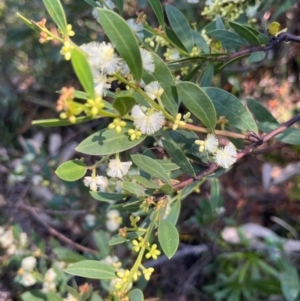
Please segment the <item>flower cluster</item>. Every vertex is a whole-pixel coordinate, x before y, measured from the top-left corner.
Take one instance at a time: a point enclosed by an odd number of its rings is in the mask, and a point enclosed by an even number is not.
[[[108,182],[107,178],[103,176],[98,176],[99,175],[95,176],[86,176],[83,181],[85,186],[90,188],[91,190],[91,191],[95,192],[99,189],[102,192],[104,192],[108,184]]]
[[[2,227],[0,227],[0,247],[4,249],[6,249],[6,254],[11,255],[22,255],[26,253],[27,246],[28,242],[27,234],[25,232],[21,232],[19,235],[18,240],[15,239],[13,233],[13,228],[11,227],[7,228],[6,230]]]
[[[23,286],[28,287],[34,285],[37,281],[35,276],[34,275],[34,270],[36,266],[37,262],[36,258],[32,256],[28,256],[28,257],[23,258],[21,263],[21,267],[18,271],[18,275],[22,278],[19,279],[19,281]]]
[[[37,266],[37,259],[33,256],[27,256],[22,259],[20,267],[15,278],[15,281],[26,287],[32,286],[39,282],[43,282],[42,288],[42,292],[47,293],[53,292],[54,294],[57,290],[57,286],[58,282],[57,279],[57,275],[53,267],[49,268],[43,275],[38,271]],[[55,262],[56,268],[61,270],[67,266],[64,262]],[[35,252],[35,256],[38,254]]]
[[[142,247],[145,247],[149,245],[149,243],[146,243],[143,237],[139,236],[138,239],[139,240],[134,240],[132,241],[133,247],[132,249],[134,250],[132,251],[139,252]]]
[[[182,114],[180,113],[179,112],[176,116],[174,123],[172,127],[172,131],[173,129],[174,131],[179,127],[184,127],[186,124],[186,122],[180,119],[182,119]]]
[[[81,45],[80,48],[88,55],[88,59],[91,66],[92,67],[99,71],[103,74],[108,75],[112,75],[118,72],[120,68],[121,63],[121,59],[116,53],[111,43],[101,42],[103,43],[95,42],[89,42],[91,43]]]
[[[42,291],[46,293],[52,292],[56,292],[56,287],[57,285],[55,281],[57,277],[57,275],[53,268],[49,268],[44,275],[44,279],[43,284]],[[61,266],[62,269],[65,266]]]
[[[85,176],[83,180],[85,186],[90,188],[91,191],[96,192],[98,191],[103,192],[112,192],[112,185],[115,191],[121,192],[122,188],[122,182],[114,180],[117,179],[121,179],[128,174],[130,168],[132,164],[132,161],[123,162],[119,159],[118,154],[115,159],[109,160],[108,164],[107,175],[110,177],[116,179],[109,179],[105,176],[96,175],[96,171],[94,168],[91,176]]]
[[[227,145],[224,147],[219,147],[219,143],[217,137],[213,134],[208,134],[205,140],[196,140],[194,144],[199,145],[199,152],[207,151],[209,153],[213,154],[216,164],[226,169],[236,162],[237,152],[235,147],[231,142]]]
[[[152,257],[155,261],[161,253],[161,251],[157,250],[157,246],[158,245],[154,244],[150,247],[152,248],[149,248],[149,252],[144,256],[148,259]]]
[[[163,55],[166,59],[168,61],[172,61],[180,59],[180,55],[178,51],[179,50],[167,48],[165,53]]]
[[[76,121],[76,115],[80,114],[83,109],[82,105],[73,101],[74,97],[74,88],[72,87],[64,87],[61,89],[61,93],[56,105],[56,111],[61,112],[60,114],[60,118],[64,119],[68,119],[71,123],[75,123]]]
[[[87,55],[89,63],[91,67],[94,80],[95,89],[98,96],[105,96],[106,92],[111,86],[109,77],[111,77],[118,73],[120,73],[125,76],[130,72],[128,67],[124,60],[119,57],[111,43],[101,42],[92,42],[85,44],[81,45],[80,47]],[[143,67],[144,70],[150,73],[154,73],[154,67],[153,58],[150,52],[144,49],[140,49]]]
[[[137,129],[143,134],[149,135],[153,134],[159,130],[160,129],[161,129],[165,121],[164,116],[161,111],[158,111],[154,110],[156,109],[143,107],[143,106],[136,105],[132,108],[131,113],[131,115],[134,121],[134,124]]]
[[[151,268],[145,268],[141,263],[137,263],[139,264],[134,266],[131,270],[125,270],[120,268],[120,266],[115,267],[117,270],[117,274],[118,278],[112,280],[117,294],[125,294],[129,290],[132,285],[132,281],[137,281],[143,273],[145,280],[149,281],[152,273],[154,272],[154,268],[150,267]],[[133,248],[134,252],[143,252],[146,248],[149,252],[144,257],[149,258],[157,259],[161,252],[157,250],[157,246],[158,245],[154,244],[150,247],[149,241],[147,243],[143,237],[139,236],[137,240],[132,240]]]
[[[107,220],[106,221],[106,226],[107,230],[111,232],[115,232],[119,228],[122,223],[122,218],[120,215],[119,211],[115,209],[111,209],[113,210],[109,210],[106,215]]]
[[[232,21],[237,19],[242,14],[246,11],[247,17],[252,18],[257,10],[258,6],[260,5],[261,1],[255,1],[256,3],[253,7],[249,6],[248,2],[244,0],[236,0],[232,1],[224,0],[206,0],[204,9],[202,13],[203,16],[207,16],[210,20],[212,20],[218,15],[227,19],[232,20]]]
[[[132,164],[132,162],[131,161],[125,162],[121,162],[119,158],[117,158],[109,161],[107,173],[108,176],[113,177],[120,178],[120,179],[127,174]]]
[[[236,162],[236,158],[237,154],[235,146],[231,143],[230,143],[223,148],[219,148],[214,155],[215,161],[217,164],[218,165],[224,168],[228,168]]]
[[[122,120],[119,118],[115,118],[112,123],[109,124],[108,128],[111,129],[115,129],[115,131],[119,134],[120,134],[122,130],[123,129],[121,128],[126,126],[126,122]]]

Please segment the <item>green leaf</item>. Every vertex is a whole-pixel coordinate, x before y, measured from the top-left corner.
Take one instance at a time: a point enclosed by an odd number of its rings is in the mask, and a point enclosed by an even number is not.
[[[166,13],[171,26],[177,36],[181,42],[185,47],[189,53],[191,52],[194,45],[193,34],[189,24],[187,20],[183,14],[176,8],[175,7],[168,4],[165,7]]]
[[[157,18],[159,23],[163,29],[165,28],[164,15],[162,6],[161,1],[157,0],[149,0],[149,2]]]
[[[296,145],[300,145],[300,131],[299,129],[291,128],[287,128],[285,131],[279,134],[274,137],[275,139],[285,143],[287,144]],[[267,133],[271,132],[271,131],[276,129],[279,125],[278,123],[264,122],[259,122],[258,125],[259,129],[264,132]]]
[[[116,271],[110,265],[94,260],[84,260],[73,264],[65,269],[63,270],[67,273],[78,276],[87,278],[98,279],[112,279],[116,277]]]
[[[216,111],[212,102],[209,96],[206,92],[199,87],[193,83],[189,82],[180,82],[177,87],[178,94],[181,100],[192,114],[194,114],[206,127],[212,131],[215,129],[217,119],[216,116]]]
[[[95,99],[94,82],[90,66],[87,60],[86,55],[81,49],[76,46],[72,49],[71,54],[71,59],[72,65],[77,76],[79,80],[85,91],[91,99]]]
[[[99,293],[93,293],[91,297],[90,301],[103,301],[103,299],[97,294]]]
[[[61,31],[62,33],[66,34],[67,32],[67,23],[65,14],[62,6],[60,1],[58,0],[43,0],[43,2],[49,14],[58,27]]]
[[[247,105],[249,109],[254,116],[254,117],[257,121],[266,122],[277,123],[277,121],[273,116],[262,104],[257,101],[251,99],[247,99]]]
[[[105,155],[109,155],[121,152],[132,148],[141,143],[147,136],[143,136],[138,140],[131,141],[128,136],[127,131],[132,127],[124,127],[119,135],[114,129],[104,129],[95,133],[87,138],[78,145],[76,149],[79,152],[90,155],[94,155],[98,156]]]
[[[166,64],[165,63],[157,54],[153,53],[151,53],[151,54],[155,68],[154,72],[152,74],[155,79],[160,82],[165,84],[165,86],[169,85],[171,86],[175,86],[176,84],[175,80],[173,75]]]
[[[167,215],[166,220],[173,224],[173,225],[177,225],[176,224],[178,220],[181,209],[181,202],[178,198],[172,205],[170,213]]]
[[[241,290],[243,290],[239,287],[234,287],[229,295],[226,299],[226,301],[240,301],[241,299]]]
[[[167,172],[179,169],[179,166],[171,162],[173,161],[169,160],[164,160],[156,159],[158,160],[154,160],[161,165],[166,172]]]
[[[38,26],[31,21],[24,17],[24,16],[17,12],[16,15],[18,17],[25,23],[25,25],[29,27],[30,28],[21,28],[16,32],[14,31],[12,32],[16,34],[12,34],[13,38],[11,36],[8,30],[8,33],[7,31],[6,43],[10,43],[11,39],[13,43],[14,40],[15,42],[17,38],[25,37],[27,34],[30,35],[32,34],[31,30],[33,30],[37,33],[39,34],[40,30]],[[29,33],[28,29],[31,31]]]
[[[114,0],[115,3],[118,9],[120,15],[124,14],[123,13],[124,1],[122,0]]]
[[[163,193],[167,195],[171,195],[173,193],[173,189],[171,185],[170,184],[166,184],[162,186],[161,186],[159,190],[159,192]]]
[[[159,189],[159,185],[158,185],[144,177],[139,175],[133,175],[131,176],[130,177],[130,178],[135,180],[136,181],[140,183],[147,188],[154,189]]]
[[[255,290],[265,293],[269,295],[276,294],[276,295],[280,295],[282,294],[280,286],[281,285],[272,279],[268,280],[261,279],[259,275],[258,280],[256,277],[256,279],[254,278],[251,282]]]
[[[196,65],[194,69],[193,69],[186,75],[182,78],[182,81],[192,81],[193,78],[197,75],[199,70],[201,69],[203,64],[201,63],[197,65]],[[197,80],[198,82],[198,79]]]
[[[108,244],[110,237],[110,236],[107,231],[101,230],[97,230],[99,231],[93,231],[92,235],[93,239],[94,242],[97,247],[102,258],[103,258],[109,255],[110,251],[109,244]]]
[[[168,133],[172,140],[176,142],[182,149],[184,149],[186,154],[189,154],[202,158],[202,153],[199,153],[199,148],[200,147],[195,144],[195,140],[199,139],[199,138],[195,133],[191,131],[181,130],[178,130],[174,131],[169,131]]]
[[[206,54],[210,53],[210,49],[207,43],[204,38],[200,35],[201,34],[197,32],[193,30],[192,30],[194,42],[196,46],[197,46]]]
[[[158,229],[158,239],[162,249],[166,256],[170,259],[175,253],[178,247],[179,243],[179,235],[177,230],[175,226],[170,222],[166,220],[162,220],[159,222]]]
[[[215,29],[217,30],[210,31],[206,34],[210,35],[213,38],[219,41],[226,46],[233,47],[237,47],[242,46],[249,45],[247,41],[242,38],[238,35],[234,33],[227,30],[221,29]]]
[[[82,99],[87,100],[89,99],[89,97],[87,93],[83,91],[75,90],[74,91],[74,98]],[[56,91],[56,92],[61,93],[61,89],[60,91]]]
[[[85,116],[81,117],[77,117],[75,123],[71,123],[69,120],[65,119],[64,120],[60,119],[50,119],[36,120],[32,121],[32,125],[43,126],[43,127],[64,126],[72,125],[87,122],[94,119],[99,118],[98,116],[96,117],[88,117]]]
[[[215,21],[216,25],[216,29],[220,30],[225,29],[224,23],[223,22],[219,15],[217,15]]]
[[[50,292],[46,294],[47,300],[48,301],[48,300],[51,301],[63,301],[63,298],[55,293],[54,292]]]
[[[187,196],[191,194],[195,189],[195,188],[199,186],[199,182],[195,181],[196,182],[193,182],[185,187],[180,191],[179,196],[180,201],[184,200]]]
[[[264,261],[262,260],[258,260],[256,261],[258,268],[259,266],[259,269],[263,271],[265,273],[272,276],[273,277],[277,279],[279,275],[277,270],[275,269]]]
[[[53,249],[53,251],[56,256],[58,260],[63,261],[67,263],[74,263],[79,261],[86,260],[86,258],[82,255],[81,255],[76,252],[66,248],[62,247],[57,247]]]
[[[270,42],[270,37],[268,35],[261,33],[260,33],[258,37],[259,40],[261,45],[265,45],[268,44],[269,40]]]
[[[266,56],[266,52],[264,51],[253,52],[249,57],[248,60],[249,63],[253,63],[258,62],[264,60]]]
[[[174,29],[172,29],[167,26],[165,26],[165,31],[168,38],[173,43],[179,48],[183,51],[187,51],[182,43],[173,30]]]
[[[135,165],[141,169],[142,170],[154,177],[159,179],[167,183],[169,182],[169,178],[168,175],[161,165],[158,163],[153,159],[147,156],[139,154],[134,154],[136,155],[131,155],[131,158]]]
[[[95,192],[91,191],[90,194],[94,199],[99,201],[108,202],[118,201],[123,199],[127,196],[126,195],[114,193],[99,192]]]
[[[120,113],[120,116],[125,116],[132,108],[135,104],[136,102],[135,98],[132,94],[124,93],[119,93],[115,99],[113,103],[113,107]]]
[[[108,37],[118,52],[120,56],[124,59],[136,81],[140,82],[142,75],[143,70],[142,65],[142,61],[139,46],[136,38],[134,34],[129,26],[126,21],[117,14],[112,11],[104,9],[97,8],[99,17],[100,23],[103,28],[105,33]]]
[[[215,65],[215,67],[214,71],[215,75],[225,68],[227,66],[234,63],[235,62],[239,61],[243,58],[249,56],[249,53],[245,54],[243,54],[239,56],[232,59],[228,60],[224,63],[222,63]]]
[[[66,288],[67,292],[71,294],[72,296],[73,297],[79,299],[80,297],[80,296],[79,292],[76,291],[78,290],[72,287],[67,285]]]
[[[120,211],[127,212],[131,213],[136,212],[140,210],[140,206],[142,203],[142,201],[146,194],[145,192],[145,195],[133,196],[129,197],[128,200],[127,202],[127,200],[123,203],[113,205],[112,208],[116,209]],[[148,193],[147,196],[153,194],[154,192],[154,190],[148,190],[142,189],[144,188],[139,185],[137,186],[131,185],[129,184],[133,184],[130,182],[126,182],[126,185],[128,185],[128,189],[130,189],[134,190],[134,186],[135,187],[143,192],[144,191]],[[139,192],[137,190],[133,192]]]
[[[127,191],[134,195],[139,196],[145,196],[146,194],[146,189],[140,185],[132,182],[124,181],[122,184],[123,188]]]
[[[130,300],[131,301],[144,301],[144,299],[143,292],[139,289],[134,289],[129,292],[128,296]]]
[[[232,288],[230,287],[224,289],[220,289],[216,292],[213,293],[215,294],[213,294],[217,301],[218,300],[227,300],[227,297],[230,292],[231,292]]]
[[[83,0],[93,7],[100,7],[94,2],[96,1],[90,0]]]
[[[214,209],[216,209],[220,207],[221,205],[221,199],[220,188],[219,179],[217,178],[212,178],[211,181],[211,188],[210,192],[211,196],[210,199],[211,207]]]
[[[111,246],[123,243],[127,241],[127,239],[118,235],[114,235],[110,240],[109,242],[109,246]]]
[[[33,291],[28,291],[22,294],[21,297],[23,301],[43,301],[47,300],[46,295],[46,294],[39,290],[31,290]]]
[[[177,93],[175,88],[176,84],[173,76],[170,70],[161,58],[155,53],[151,53],[153,61],[155,68],[154,72],[152,74],[148,73],[144,70],[143,77],[144,83],[148,84],[153,81],[158,81],[161,85],[164,90],[164,92],[161,97],[161,100],[166,110],[167,110],[174,116],[177,114],[179,105],[178,100]]]
[[[133,94],[135,98],[138,105],[144,106],[150,108],[150,106],[148,102],[147,102],[143,96],[136,92],[133,93]]]
[[[87,169],[85,163],[77,159],[65,162],[58,167],[55,172],[60,179],[71,182],[74,181],[78,180],[83,177],[86,173]]]
[[[177,92],[175,86],[169,86],[164,88],[164,92],[161,97],[161,101],[166,110],[170,112],[171,115],[176,116],[177,112],[178,112],[179,104]]]
[[[247,27],[235,22],[229,21],[229,24],[239,36],[248,41],[253,45],[260,45],[260,42],[257,36],[258,36],[258,34],[256,35]]]
[[[185,155],[183,151],[171,138],[167,133],[164,133],[164,140],[162,140],[163,145],[170,157],[172,162],[179,166],[182,170],[184,172],[193,177],[195,177],[196,176],[193,168],[190,162],[186,156]]]
[[[218,116],[224,116],[229,122],[228,127],[235,127],[241,130],[246,131],[252,131],[256,133],[258,132],[257,126],[253,118],[249,112],[241,102],[241,101],[231,94],[219,88],[208,87],[203,88],[203,89],[211,99],[215,107]]]
[[[299,295],[300,285],[300,284],[296,267],[290,265],[286,266],[284,271],[280,276],[281,287],[282,289],[283,294],[287,301],[292,301],[296,300],[297,296]]]
[[[206,87],[211,86],[214,75],[214,66],[215,65],[211,64],[209,65],[208,65],[203,74],[201,78],[200,85],[200,87]]]
[[[258,37],[260,33],[258,30],[251,26],[247,25],[242,25],[249,30],[253,35],[257,37],[257,38],[259,41]]]
[[[63,298],[53,293],[45,293],[40,290],[31,290],[30,292],[28,291],[22,294],[21,297],[22,301],[63,301]]]

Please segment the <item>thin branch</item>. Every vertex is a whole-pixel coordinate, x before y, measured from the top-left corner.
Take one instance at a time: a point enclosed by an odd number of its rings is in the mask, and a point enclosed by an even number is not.
[[[15,206],[28,212],[35,221],[42,225],[47,230],[49,234],[57,238],[63,242],[68,244],[80,251],[87,252],[95,254],[99,254],[99,252],[95,250],[85,247],[79,244],[74,242],[70,239],[53,228],[40,218],[37,212],[36,208],[30,206],[26,204],[24,200],[30,189],[32,185],[32,181],[29,182],[22,190],[19,196],[18,195],[18,200]],[[42,170],[53,156],[55,156],[64,145],[70,141],[76,136],[78,135],[78,131],[74,134],[69,136],[60,146],[53,154],[50,154],[43,164],[40,167],[39,172],[43,171]],[[80,130],[80,132],[87,131],[87,126],[83,126]]]
[[[276,135],[284,131],[288,128],[292,126],[292,125],[300,120],[300,114],[297,114],[296,116],[287,121],[283,123],[276,129],[267,134],[262,138],[263,142],[265,142],[269,140],[275,136]]]
[[[283,148],[283,147],[287,145],[283,143],[278,143],[278,144],[270,146],[271,147],[266,147],[261,149],[255,150],[251,153],[254,155],[256,155],[268,153],[274,150]]]
[[[277,135],[283,132],[292,125],[300,120],[300,114],[297,114],[296,116],[278,126],[277,128],[266,134],[262,135],[262,136],[260,139],[258,136],[258,142],[255,142],[251,144],[243,150],[242,151],[238,153],[237,160],[241,159],[243,157],[253,151],[253,149],[254,149],[260,145],[270,140],[276,136]]]
[[[74,210],[70,209],[60,210],[47,209],[41,208],[30,206],[30,207],[36,211],[38,211],[50,214],[65,215],[83,215],[88,213],[88,211],[86,210]]]
[[[63,242],[74,247],[76,249],[80,251],[94,254],[98,254],[100,253],[96,250],[86,247],[83,246],[73,241],[50,226],[43,220],[41,218],[34,208],[31,207],[21,203],[18,207],[29,213],[33,219],[41,225],[47,230],[49,234],[57,238]]]
[[[291,42],[300,43],[300,37],[294,35],[290,33],[284,32],[286,33],[282,33],[275,37],[272,37],[267,45],[263,46],[257,46],[248,48],[234,53],[228,56],[225,60],[228,61],[240,56],[260,51],[264,51],[266,52],[270,50],[276,46],[274,45],[276,45],[284,41],[285,42]]]
[[[248,135],[232,132],[224,130],[214,130],[213,133],[220,136],[230,137],[232,138],[239,139],[248,140]],[[196,132],[207,133],[211,133],[211,131],[209,129],[202,127],[190,124],[186,124],[183,129],[195,131]],[[171,122],[166,121],[164,124],[164,126],[171,128],[173,127],[173,123]]]
[[[250,153],[259,146],[275,137],[277,135],[283,132],[297,122],[300,121],[300,113],[294,117],[278,126],[277,128],[266,134],[261,135],[261,137],[252,132],[248,133],[247,138],[253,142],[240,152],[238,153],[237,157],[237,161]],[[186,179],[179,183],[173,186],[173,190],[177,191],[181,189],[195,181],[206,177],[215,171],[220,167],[215,163],[213,163],[204,171],[195,177]]]

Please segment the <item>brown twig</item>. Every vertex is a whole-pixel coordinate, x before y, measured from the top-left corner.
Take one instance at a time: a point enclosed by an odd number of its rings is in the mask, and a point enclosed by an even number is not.
[[[29,213],[34,220],[40,224],[47,230],[49,234],[57,238],[63,242],[74,247],[75,248],[80,251],[94,254],[98,254],[100,253],[96,250],[86,247],[83,246],[73,241],[50,226],[44,221],[42,220],[38,214],[35,209],[22,203],[20,205],[19,203],[19,208]]]
[[[76,243],[50,226],[44,221],[40,218],[37,212],[38,209],[26,204],[25,202],[25,198],[29,191],[32,185],[32,181],[28,181],[30,182],[24,187],[22,191],[18,197],[18,200],[16,204],[16,207],[24,210],[29,213],[32,218],[38,223],[42,225],[47,230],[49,234],[57,238],[63,242],[68,244],[80,251],[87,252],[95,254],[99,254],[99,252],[93,249],[88,248]],[[39,172],[41,172],[44,167],[49,161],[52,157],[56,155],[61,147],[78,135],[78,131],[74,134],[69,136],[62,144],[54,153],[49,155],[44,164],[41,165]],[[80,132],[86,131],[88,127],[83,127]]]
[[[237,139],[249,140],[249,139],[248,135],[233,132],[225,130],[214,130],[213,133],[219,136],[229,137]],[[204,127],[194,125],[190,124],[186,124],[182,129],[190,130],[195,132],[206,133],[211,133],[212,131]],[[165,121],[164,126],[167,127],[172,128],[174,124],[171,122]]]
[[[248,136],[249,140],[253,141],[250,145],[245,148],[245,149],[238,153],[237,157],[237,161],[239,160],[250,153],[256,148],[266,142],[273,138],[277,135],[283,132],[295,123],[299,121],[300,121],[300,114],[299,114],[294,117],[278,126],[277,128],[266,134],[264,134],[260,137],[257,135],[253,133],[249,133]],[[174,191],[177,191],[197,180],[203,179],[205,177],[211,174],[219,168],[219,166],[215,163],[213,163],[204,171],[195,177],[186,179],[179,183],[173,186]]]
[[[284,32],[286,33],[282,33],[275,37],[272,37],[267,45],[263,46],[257,46],[248,48],[234,53],[228,56],[225,60],[228,61],[240,56],[253,53],[255,52],[262,51],[266,52],[272,49],[276,45],[284,41],[285,42],[291,42],[300,43],[300,37],[294,35],[290,33]]]
[[[280,149],[286,145],[287,144],[282,143],[278,143],[275,145],[273,145],[269,147],[262,148],[262,149],[255,150],[251,153],[254,155],[264,154],[272,151],[278,149]]]
[[[39,211],[45,213],[56,215],[83,215],[88,213],[88,211],[86,210],[73,210],[69,209],[63,210],[59,210],[47,209],[35,207],[32,206],[30,207],[36,211]]]

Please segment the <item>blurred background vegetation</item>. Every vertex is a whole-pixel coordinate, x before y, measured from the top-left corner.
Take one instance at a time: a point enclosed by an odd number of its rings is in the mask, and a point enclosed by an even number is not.
[[[38,34],[23,24],[16,15],[16,11],[37,22],[48,15],[41,0],[0,0],[0,121],[0,225],[3,230],[13,229],[14,237],[10,245],[20,248],[17,242],[20,233],[27,233],[28,240],[23,253],[10,250],[2,245],[0,256],[0,300],[20,300],[22,294],[32,289],[21,284],[16,277],[22,258],[40,250],[39,260],[41,276],[55,261],[74,262],[85,253],[52,232],[51,228],[77,243],[99,251],[101,255],[90,255],[91,258],[102,259],[113,252],[105,246],[114,231],[109,227],[108,204],[98,202],[91,198],[81,182],[69,183],[59,180],[54,173],[59,164],[71,158],[80,157],[75,152],[76,144],[94,131],[103,128],[103,122],[94,121],[85,124],[58,128],[45,128],[30,125],[33,119],[57,118],[55,104],[58,97],[56,93],[61,87],[70,85],[80,88],[70,64],[59,55],[60,46],[52,43],[42,44],[38,43]],[[220,178],[220,185],[223,197],[219,200],[222,210],[216,212],[210,202],[210,184],[203,184],[200,192],[196,192],[183,202],[178,224],[181,247],[176,257],[170,261],[162,259],[150,264],[156,268],[156,275],[147,287],[145,295],[160,300],[285,300],[280,289],[283,285],[278,278],[279,273],[298,284],[294,267],[299,271],[299,251],[300,180],[299,147],[284,146],[279,144],[268,153],[249,156]],[[214,79],[214,85],[230,92],[242,99],[255,99],[268,108],[281,123],[300,111],[299,66],[299,44],[281,44],[269,52],[266,60],[251,66],[244,61],[229,67]],[[261,8],[251,18],[252,24],[265,34],[269,23],[275,20],[290,32],[299,36],[300,1],[260,1]],[[74,40],[78,45],[91,41],[101,41],[104,35],[92,14],[92,7],[86,1],[64,0],[63,5],[68,19],[76,33]],[[178,1],[162,1],[175,5],[200,29],[210,22],[207,16],[201,16],[206,2]],[[124,12],[125,18],[134,18],[137,11],[145,11],[152,26],[158,25],[146,0],[126,0]],[[129,249],[124,246],[114,249],[113,253],[125,264],[131,260]],[[243,3],[244,11],[236,21],[245,21],[246,8],[255,6],[256,1],[236,1]],[[60,289],[62,296],[67,296],[67,285],[77,287],[66,278]],[[94,288],[104,296],[107,285],[92,281]],[[47,18],[49,27],[56,31],[54,24]],[[75,279],[79,285],[85,282],[81,279]],[[240,225],[244,225],[244,231],[236,229]],[[120,213],[126,221],[127,213]],[[92,158],[86,157],[87,162],[92,162]],[[294,248],[286,246],[294,242]],[[35,288],[39,289],[44,279]]]

